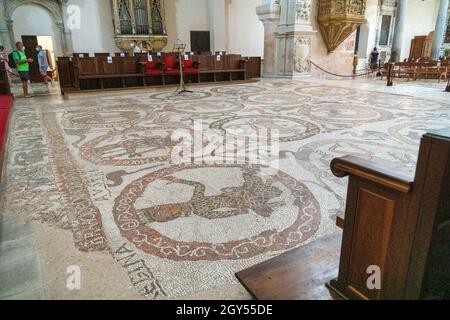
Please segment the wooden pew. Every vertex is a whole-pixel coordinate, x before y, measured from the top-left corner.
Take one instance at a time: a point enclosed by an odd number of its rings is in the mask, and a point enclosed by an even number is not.
[[[442,62],[440,70],[439,79],[439,83],[442,79],[444,82],[447,81],[450,77],[450,64],[449,60],[446,60]]]
[[[268,300],[287,299],[293,300],[314,299],[355,299],[369,300],[420,299],[450,299],[450,214],[450,128],[424,135],[422,139],[415,176],[399,172],[393,168],[353,157],[346,157],[333,160],[331,166],[332,172],[339,177],[349,176],[349,183],[345,215],[337,223],[343,230],[342,236],[336,233],[237,273],[237,278],[255,298]],[[381,288],[369,289],[367,284],[373,267],[379,267]],[[328,281],[335,276],[337,280]],[[323,290],[328,287],[329,292]]]
[[[449,66],[448,61],[428,61],[424,59],[419,60],[421,61],[411,61],[399,62],[395,63],[394,67],[392,71],[392,76],[396,78],[404,78],[416,80],[419,79],[438,79],[439,81],[444,80],[445,82],[449,75]]]
[[[423,78],[427,79],[432,78],[439,78],[440,74],[442,73],[441,68],[442,67],[438,67],[438,62],[436,61],[432,61],[430,62],[426,62],[418,63],[417,66],[417,79],[423,79]]]
[[[74,69],[72,60],[68,57],[59,57],[57,61],[57,67],[59,75],[59,81],[61,89],[64,94],[64,89],[74,89],[75,87],[75,80]]]
[[[397,78],[407,78],[407,80],[411,79],[416,80],[417,78],[417,72],[418,66],[416,62],[399,62],[395,64],[393,71],[393,76]]]
[[[65,58],[60,58],[59,68],[68,75],[73,74],[73,79],[69,76],[63,76],[64,88],[73,88],[76,90],[139,87],[153,85],[179,84],[179,75],[165,72],[161,75],[146,74],[146,64],[148,57],[147,53],[137,54],[132,57],[128,56],[123,57],[117,54],[113,57],[105,53],[96,53],[93,58],[85,54],[74,54],[72,60]],[[261,61],[259,57],[244,58],[240,55],[234,54],[222,55],[193,55],[193,61],[199,65],[199,74],[185,74],[185,81],[188,83],[194,83],[228,81],[247,80],[256,77],[260,77]],[[163,63],[164,56],[174,53],[162,53],[160,58],[155,54],[152,55],[156,62]],[[178,54],[175,55],[178,60]]]
[[[333,160],[331,167],[334,174],[339,177],[349,176],[349,182],[338,278],[328,284],[330,289],[344,299],[368,299],[372,300],[393,299],[450,299],[450,293],[450,208],[450,129],[424,134],[421,144],[415,177],[400,173],[388,167],[352,157],[347,157]],[[369,276],[368,271],[373,265],[380,269],[380,289],[369,289],[367,284]]]

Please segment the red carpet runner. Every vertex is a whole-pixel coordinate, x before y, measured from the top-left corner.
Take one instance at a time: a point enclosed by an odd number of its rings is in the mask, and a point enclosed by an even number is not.
[[[7,126],[9,115],[9,113],[12,107],[13,101],[13,97],[10,95],[0,95],[0,165],[2,161],[4,145],[6,138]]]

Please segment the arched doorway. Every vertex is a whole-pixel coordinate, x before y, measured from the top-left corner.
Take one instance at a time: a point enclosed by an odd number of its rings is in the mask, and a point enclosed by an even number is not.
[[[72,54],[72,40],[70,30],[65,27],[63,13],[67,11],[67,1],[41,0],[9,0],[4,2],[4,14],[9,35],[11,48],[14,48],[15,41],[21,41],[23,35],[32,35],[41,37],[41,42],[48,47],[54,52],[54,56],[66,56]],[[33,49],[33,53],[37,53],[31,46],[29,49]],[[50,38],[53,45],[50,45]]]
[[[20,41],[25,44],[27,56],[34,57],[35,61],[30,66],[30,73],[32,81],[41,81],[41,77],[39,73],[39,66],[37,60],[37,53],[35,49],[39,43],[47,53],[51,69],[55,69],[56,65],[56,57],[62,54],[61,42],[59,36],[59,29],[54,15],[44,6],[34,3],[24,3],[18,5],[11,13],[12,30],[14,42]]]

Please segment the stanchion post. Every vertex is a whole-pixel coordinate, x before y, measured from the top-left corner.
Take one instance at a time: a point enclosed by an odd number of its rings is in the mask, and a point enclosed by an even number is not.
[[[393,63],[389,63],[388,68],[387,85],[388,86],[393,86],[393,79],[392,72],[394,64]]]

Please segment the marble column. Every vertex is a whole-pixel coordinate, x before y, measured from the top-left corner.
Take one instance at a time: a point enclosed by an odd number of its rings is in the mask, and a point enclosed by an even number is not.
[[[71,28],[67,25],[68,4],[68,0],[63,0],[61,6],[61,15],[63,19],[62,24],[63,25],[57,25],[60,30],[61,36],[61,44],[62,54],[65,56],[71,56],[73,53],[73,45]]]
[[[17,40],[15,39],[14,28],[13,29],[14,22],[12,19],[8,19],[7,21],[6,19],[7,28],[10,40],[11,45],[15,50],[15,44],[17,41],[21,41],[21,39]]]
[[[397,9],[393,40],[392,47],[391,60],[395,62],[399,61],[401,57],[402,45],[404,39],[404,33],[406,14],[406,10],[407,0],[397,0]]]
[[[449,0],[441,0],[435,28],[435,33],[433,41],[432,50],[432,54],[431,58],[434,60],[438,60],[439,58],[444,36],[446,30],[445,29],[447,21],[447,17],[449,5]]]
[[[277,47],[276,68],[278,77],[289,78],[305,77],[310,75],[311,65],[312,38],[316,31],[314,31],[311,22],[312,0],[281,0],[281,10],[280,23],[277,32]]]
[[[5,10],[5,5],[4,0],[0,0],[0,44],[4,46],[7,51],[10,52],[13,50],[13,44],[14,46],[12,39],[11,39],[8,27]]]
[[[263,77],[274,77],[276,74],[275,63],[276,65],[276,34],[278,26],[280,15],[280,4],[274,1],[265,4],[256,8],[257,15],[258,15],[264,26],[264,60]]]

